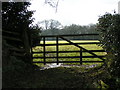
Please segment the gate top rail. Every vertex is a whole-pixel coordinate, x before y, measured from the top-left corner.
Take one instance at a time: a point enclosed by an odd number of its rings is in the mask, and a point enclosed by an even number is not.
[[[40,37],[64,37],[77,36],[89,36],[96,35],[100,35],[98,34],[73,34],[75,35],[71,34],[66,34],[68,35],[62,34],[64,35],[47,35],[35,36],[39,38]]]

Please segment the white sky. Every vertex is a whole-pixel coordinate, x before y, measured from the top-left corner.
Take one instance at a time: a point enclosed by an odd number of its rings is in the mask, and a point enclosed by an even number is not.
[[[35,19],[35,23],[38,23],[36,22],[50,19],[58,20],[62,25],[64,25],[76,24],[83,25],[93,24],[97,23],[97,21],[99,17],[99,16],[104,15],[106,12],[113,13],[115,9],[116,13],[118,13],[118,3],[120,0],[60,0],[57,13],[55,13],[55,9],[51,7],[48,5],[44,4],[44,1],[46,0],[33,0],[31,1],[32,5],[30,6],[30,10],[36,10],[36,11],[33,16]]]

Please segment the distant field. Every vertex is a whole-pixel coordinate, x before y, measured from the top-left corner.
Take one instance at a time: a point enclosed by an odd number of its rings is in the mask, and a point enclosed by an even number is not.
[[[63,45],[59,46],[59,51],[68,51],[77,50],[81,50],[79,48],[73,45]],[[85,44],[81,45],[78,46],[81,46],[88,50],[103,50],[102,47],[99,46],[95,44],[90,44],[84,45]],[[80,56],[80,53],[78,52],[74,53],[59,53],[59,56]],[[77,58],[59,58],[59,61],[78,61],[81,59]],[[100,42],[96,40],[72,40],[72,42],[76,43],[89,42]],[[85,60],[90,61],[99,61],[97,60],[101,61],[101,59],[97,58],[83,58],[83,61],[87,61]],[[37,52],[42,51],[43,51],[43,47],[39,46],[37,46],[33,48],[33,51]],[[46,51],[55,51],[56,50],[56,46],[47,46],[46,49]],[[52,57],[54,56],[55,58],[56,54],[57,53],[46,53],[46,57],[49,57],[47,56]],[[55,41],[47,41],[44,43],[49,44],[54,44],[57,42]],[[103,52],[94,52],[95,54],[100,55],[104,55],[107,53]],[[84,51],[83,56],[93,56],[91,54],[85,52]],[[43,56],[43,54],[33,54],[33,57]],[[56,61],[56,59],[54,58],[50,59],[46,59],[46,61]],[[43,59],[35,59],[32,61],[43,61]],[[67,43],[69,42],[63,41],[59,41],[59,43]],[[44,42],[41,41],[40,43],[42,44]],[[84,63],[87,64],[91,64],[89,63]],[[75,64],[77,63],[73,63],[71,64]],[[40,65],[42,64],[38,64],[36,65]],[[66,63],[69,64],[71,63]],[[95,63],[90,63],[93,64]]]
[[[80,42],[100,42],[97,40],[70,40],[73,42],[77,42],[75,43]],[[69,43],[67,41],[59,40],[59,43]],[[56,43],[56,41],[47,41],[44,43]],[[43,43],[43,41],[40,42]]]

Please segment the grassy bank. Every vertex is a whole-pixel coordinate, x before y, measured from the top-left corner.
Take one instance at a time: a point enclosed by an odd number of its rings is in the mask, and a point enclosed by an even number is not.
[[[90,69],[80,68],[77,67],[73,68],[60,67],[58,68],[47,69],[42,71],[38,71],[34,72],[33,76],[32,74],[33,79],[29,79],[27,85],[27,87],[38,88],[100,88],[100,84],[96,82],[102,78],[101,75],[105,73],[104,72],[103,70],[95,72],[91,72],[94,70]],[[103,87],[101,87],[101,88],[105,88]]]

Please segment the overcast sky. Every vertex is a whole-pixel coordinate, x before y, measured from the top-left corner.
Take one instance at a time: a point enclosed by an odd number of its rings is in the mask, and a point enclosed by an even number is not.
[[[54,19],[57,20],[63,24],[61,25],[68,25],[75,24],[84,25],[93,24],[97,23],[97,21],[99,17],[99,16],[104,15],[106,12],[113,13],[115,9],[116,13],[118,13],[118,1],[120,1],[120,0],[60,0],[58,8],[57,13],[55,13],[55,9],[44,3],[45,0],[33,0],[31,1],[32,5],[30,6],[30,10],[36,10],[36,11],[33,16],[35,19],[35,23],[38,23],[36,22],[50,19]]]

